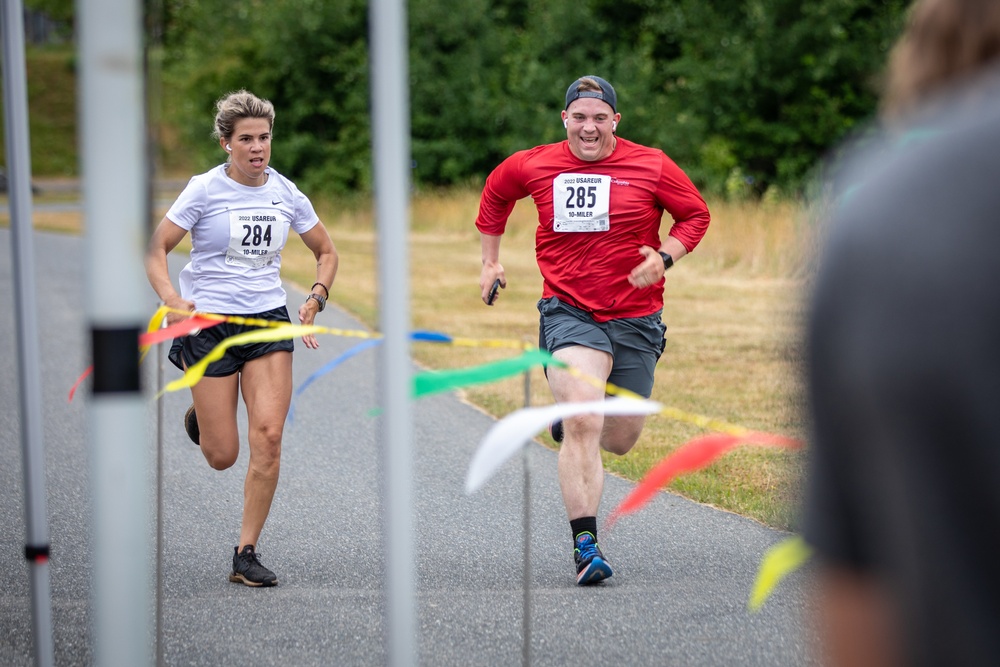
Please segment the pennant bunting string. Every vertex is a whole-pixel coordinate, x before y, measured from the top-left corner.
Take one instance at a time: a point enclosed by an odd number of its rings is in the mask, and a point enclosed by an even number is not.
[[[798,440],[774,434],[748,431],[741,436],[719,433],[714,433],[701,436],[686,443],[655,465],[638,484],[609,515],[606,524],[608,529],[621,517],[636,511],[649,502],[661,487],[665,486],[678,475],[706,467],[732,448],[744,444],[756,444],[794,448],[801,447],[802,443]]]

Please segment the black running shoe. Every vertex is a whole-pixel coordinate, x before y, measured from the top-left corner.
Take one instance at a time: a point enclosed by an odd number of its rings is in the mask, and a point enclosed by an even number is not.
[[[550,435],[556,443],[562,443],[564,435],[563,428],[563,423],[561,419],[557,419],[550,424],[549,427]]]
[[[253,545],[246,545],[241,552],[238,546],[234,547],[233,570],[229,577],[230,582],[242,583],[252,587],[269,587],[277,584],[276,575],[260,563]]]
[[[612,576],[613,572],[610,564],[604,557],[593,535],[587,531],[576,536],[574,556],[577,569],[577,584],[584,585],[596,583]]]
[[[193,403],[187,410],[184,417],[184,426],[186,431],[190,438],[195,444],[200,446],[200,431]]]

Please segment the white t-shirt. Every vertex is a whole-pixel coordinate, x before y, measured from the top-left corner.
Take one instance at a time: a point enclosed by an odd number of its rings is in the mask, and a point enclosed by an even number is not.
[[[309,199],[290,181],[271,168],[267,169],[268,179],[264,185],[255,187],[241,185],[227,176],[223,164],[205,173],[193,177],[166,214],[167,218],[191,234],[191,260],[180,273],[180,296],[194,302],[198,311],[226,314],[250,314],[263,312],[286,304],[286,295],[280,280],[281,250],[285,246],[290,228],[301,235],[319,223],[318,217]]]

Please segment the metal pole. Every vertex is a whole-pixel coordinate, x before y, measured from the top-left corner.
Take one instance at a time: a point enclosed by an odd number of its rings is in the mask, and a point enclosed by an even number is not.
[[[2,18],[4,97],[7,172],[11,219],[12,254],[18,341],[18,356],[26,527],[25,555],[30,564],[32,614],[36,665],[47,667],[53,664],[52,622],[50,597],[49,540],[44,472],[44,446],[42,434],[40,370],[32,219],[31,176],[24,39],[23,8],[20,0],[4,0]]]
[[[165,648],[163,644],[163,580],[163,549],[164,541],[163,518],[163,438],[164,402],[162,398],[156,401],[156,558],[156,589],[155,628],[156,666],[161,667],[165,666]],[[164,345],[157,345],[157,357],[156,388],[158,392],[164,387]]]
[[[386,564],[388,663],[395,666],[411,665],[416,663],[413,559],[414,555],[412,515],[411,378],[409,339],[409,279],[407,249],[409,222],[409,167],[410,163],[407,22],[404,2],[400,0],[372,0],[369,5],[370,46],[375,204],[379,243],[379,306],[381,329],[384,335],[379,372],[380,395],[384,403],[381,424],[381,448],[383,459],[384,509],[384,544]]]
[[[87,290],[94,372],[89,428],[94,512],[94,640],[96,665],[133,667],[151,664],[154,658],[152,623],[153,568],[151,451],[148,445],[147,414],[139,374],[138,340],[147,299],[142,261],[147,235],[148,203],[141,0],[78,0],[76,7],[80,72],[79,101],[86,246]]]
[[[523,546],[523,592],[522,633],[523,638],[522,655],[522,662],[525,667],[529,667],[531,660],[531,576],[530,553],[531,526],[530,521],[530,480],[529,445],[526,444],[522,449],[523,473],[523,514],[522,518]],[[524,407],[528,408],[531,404],[531,369],[524,373]]]

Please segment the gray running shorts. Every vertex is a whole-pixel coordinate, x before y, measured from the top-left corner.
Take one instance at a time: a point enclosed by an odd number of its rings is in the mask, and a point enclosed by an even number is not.
[[[665,347],[666,326],[661,321],[662,310],[644,317],[615,319],[607,322],[596,322],[587,312],[560,301],[556,296],[539,300],[537,305],[540,314],[539,347],[551,353],[570,346],[580,345],[612,354],[613,362],[608,382],[648,398],[651,394],[655,366]]]

